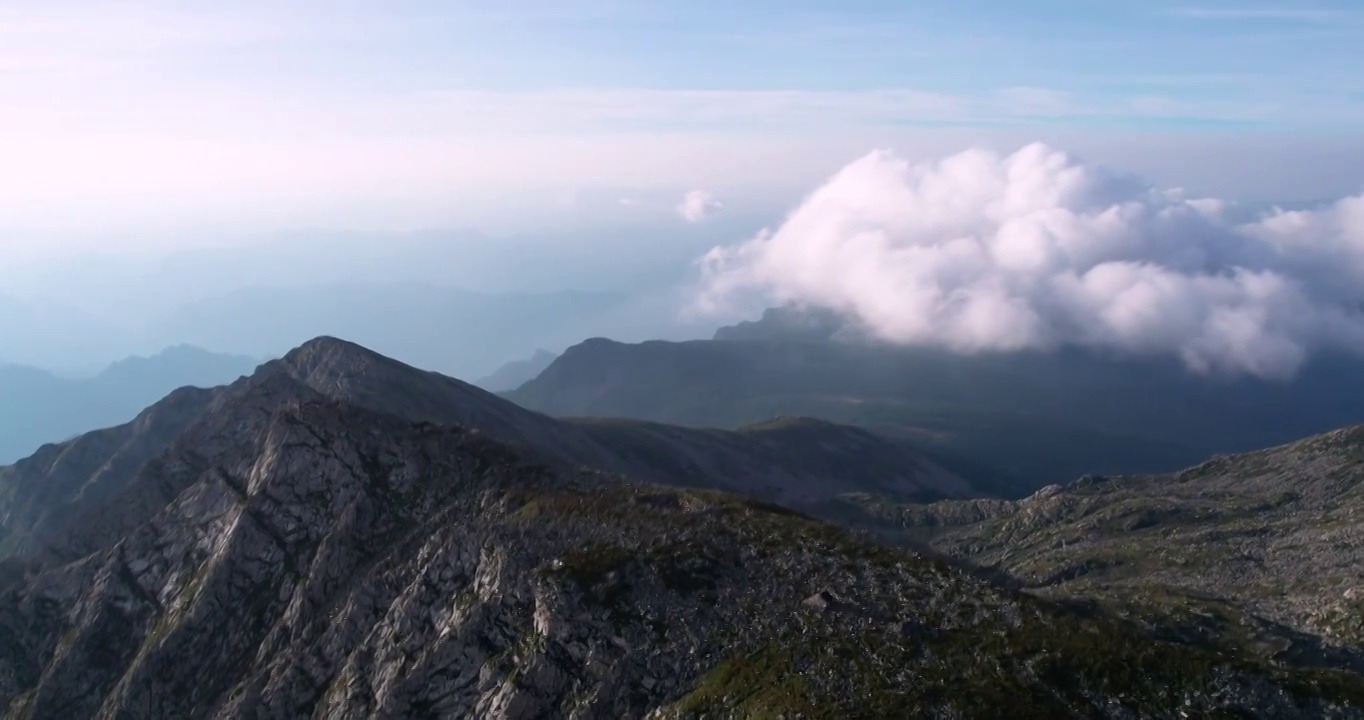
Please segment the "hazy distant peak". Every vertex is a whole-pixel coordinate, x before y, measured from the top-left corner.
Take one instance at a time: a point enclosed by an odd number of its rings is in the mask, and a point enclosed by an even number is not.
[[[616,346],[627,344],[605,337],[592,337],[583,340],[573,347],[582,349],[595,347]]]
[[[555,365],[566,359],[578,359],[597,356],[606,353],[611,353],[625,347],[634,345],[602,337],[592,337],[584,340],[567,348],[555,361]],[[638,343],[639,347],[647,343]]]
[[[537,376],[546,369],[558,358],[558,354],[542,349],[537,349],[529,358],[505,363],[492,373],[476,381],[475,385],[491,392],[502,392],[514,390]]]
[[[760,319],[740,322],[734,325],[719,328],[712,338],[716,340],[793,340],[818,341],[849,340],[860,335],[856,324],[843,314],[831,309],[810,305],[785,305],[766,309]]]
[[[251,359],[244,355],[240,355],[214,352],[189,343],[182,343],[167,347],[153,354],[144,356],[140,355],[128,357],[111,363],[107,369],[154,363],[164,363],[169,361],[180,362],[198,362],[219,359],[242,360]]]

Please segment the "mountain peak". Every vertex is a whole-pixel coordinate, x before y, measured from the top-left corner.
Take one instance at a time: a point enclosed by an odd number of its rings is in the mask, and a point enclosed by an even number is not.
[[[436,374],[420,370],[355,343],[332,336],[320,336],[304,343],[284,355],[281,362],[293,376],[327,395],[336,395],[365,375],[391,376],[392,382],[418,382],[418,377],[435,377]]]
[[[379,354],[360,345],[334,336],[324,335],[313,338],[303,343],[285,354],[283,359],[291,363],[297,363],[308,359],[326,356],[347,355],[353,355],[357,357],[384,358]]]

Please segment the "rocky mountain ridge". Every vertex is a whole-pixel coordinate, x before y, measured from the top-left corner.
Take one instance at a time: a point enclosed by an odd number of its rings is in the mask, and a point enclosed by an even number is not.
[[[611,474],[538,461],[482,432],[401,418],[301,391],[293,377],[273,373],[217,394],[195,425],[138,473],[126,491],[67,531],[58,552],[6,571],[0,586],[0,705],[6,718],[402,718],[1001,717],[1148,717],[1264,714],[1284,718],[1364,717],[1364,691],[1339,672],[1276,666],[1165,641],[1119,618],[1032,598],[912,551],[867,544],[823,523],[731,494],[639,484]]]
[[[193,445],[203,433],[194,429],[206,418],[223,423],[222,410],[243,395],[269,388],[281,398],[338,400],[412,421],[467,426],[521,448],[528,456],[572,466],[588,466],[646,481],[732,490],[799,506],[857,490],[902,500],[978,496],[982,492],[904,442],[854,428],[801,419],[789,419],[736,432],[614,420],[564,422],[531,412],[458,380],[419,370],[335,338],[318,338],[230,386],[204,391],[178,390],[127,425],[93,433],[43,449],[36,455],[0,471],[0,556],[50,545],[67,525],[85,523],[84,518],[134,482],[143,465],[176,442]]]
[[[955,546],[931,534],[939,553],[887,543],[724,489],[763,490],[752,478],[772,456],[792,453],[781,471],[834,481],[860,456],[869,482],[831,485],[813,506],[848,508],[846,487],[883,490],[869,478],[904,459],[863,430],[786,417],[734,434],[610,420],[563,422],[523,410],[463,383],[414,369],[341,341],[323,337],[223,389],[178,391],[127,426],[90,434],[0,472],[10,555],[0,562],[0,718],[615,718],[1364,717],[1364,683],[1357,669],[1328,657],[1265,653],[1223,632],[1197,638],[1121,607],[1075,600],[1081,593],[1048,593],[1024,572],[1021,582],[944,558]],[[969,530],[977,522],[1008,521],[1022,507],[1068,491],[1054,488],[1029,501],[962,500],[917,507],[878,492],[884,514],[854,505],[884,526]],[[730,477],[699,474],[729,467]]]

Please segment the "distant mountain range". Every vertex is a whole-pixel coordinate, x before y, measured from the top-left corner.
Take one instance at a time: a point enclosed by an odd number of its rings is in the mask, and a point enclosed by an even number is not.
[[[491,374],[476,381],[475,385],[491,392],[509,391],[517,388],[536,377],[559,356],[546,350],[537,350],[530,358],[508,362]]]
[[[512,358],[525,357],[544,344],[565,346],[583,337],[589,328],[631,301],[626,295],[604,292],[567,292],[488,294],[414,283],[335,283],[311,286],[250,288],[179,307],[157,325],[157,333],[207,348],[241,352],[279,354],[289,349],[303,338],[326,335],[346,337],[407,362],[463,377],[482,377]]]
[[[233,243],[217,248],[189,248],[161,253],[93,253],[33,266],[32,272],[0,272],[0,362],[67,371],[101,366],[120,357],[149,354],[169,345],[186,343],[217,352],[277,356],[309,337],[332,335],[347,337],[402,360],[466,378],[484,377],[511,360],[528,357],[540,347],[561,348],[595,334],[627,339],[705,337],[715,328],[710,322],[682,319],[677,312],[692,251],[664,243],[655,249],[677,259],[658,266],[632,254],[630,273],[619,275],[623,253],[602,253],[604,246],[638,247],[634,229],[605,236],[571,232],[557,238],[491,237],[470,233],[422,233],[379,237],[317,232],[253,245]],[[680,228],[691,244],[705,240],[695,228]],[[562,285],[570,277],[591,291],[577,291]]]
[[[396,358],[461,377],[486,377],[511,360],[528,358],[542,347],[565,347],[597,333],[627,337],[699,337],[709,335],[710,326],[689,329],[673,318],[677,299],[667,294],[642,296],[615,292],[559,291],[488,293],[414,282],[339,281],[315,284],[246,287],[194,300],[161,303],[142,309],[114,304],[99,318],[53,301],[22,302],[0,296],[0,362],[42,368],[72,374],[130,355],[145,355],[171,345],[188,344],[215,352],[276,357],[310,336],[334,335],[352,338]]]
[[[1343,357],[1317,357],[1290,383],[1194,376],[1174,361],[1111,356],[1077,350],[964,356],[940,350],[895,347],[860,341],[823,317],[804,322],[780,310],[759,321],[721,330],[713,340],[628,344],[595,338],[569,348],[536,378],[504,396],[525,407],[556,416],[611,416],[699,426],[736,427],[779,414],[793,414],[864,426],[912,440],[941,457],[994,468],[1022,493],[1050,483],[1067,482],[1085,473],[1128,473],[1165,471],[1192,464],[1213,453],[1245,451],[1364,421],[1364,385],[1355,380],[1364,370],[1364,361]]]
[[[1266,653],[1228,632],[1194,636],[1207,618],[1202,606],[1152,627],[1150,617],[1075,597],[1036,598],[1010,577],[883,540],[929,528],[999,522],[963,548],[986,553],[1017,533],[1027,548],[1071,540],[1072,530],[1029,537],[1022,531],[1083,519],[1085,484],[1039,496],[1045,508],[975,497],[970,484],[904,444],[865,430],[788,417],[737,432],[691,429],[622,420],[561,421],[527,411],[465,383],[408,366],[344,341],[321,337],[223,388],[177,390],[128,423],[52,446],[0,472],[0,704],[12,718],[465,717],[687,718],[728,717],[1199,717],[1356,718],[1364,716],[1364,690],[1348,647],[1310,656]],[[1359,502],[1346,492],[1359,458],[1350,434],[1305,447],[1291,465],[1312,459],[1301,495],[1322,506]],[[1302,499],[1284,496],[1286,477],[1268,475],[1230,511],[1261,515]],[[1352,538],[1347,532],[1276,545],[1276,568]],[[1124,521],[1122,496],[1112,495],[1107,525],[1075,524],[1090,544],[1103,532],[1141,531],[1147,515]],[[1184,492],[1178,512],[1153,519],[1171,532],[1206,516],[1196,497]],[[848,532],[794,512],[798,506],[837,512],[880,533]],[[1236,552],[1243,542],[1227,535],[1201,537],[1211,552]],[[916,511],[914,495],[959,498]],[[1157,501],[1168,493],[1154,486],[1129,494]],[[1209,493],[1240,493],[1233,483],[1216,481]],[[1268,608],[1281,586],[1264,585]],[[1352,568],[1346,559],[1311,567]]]
[[[249,357],[211,353],[189,346],[176,346],[148,358],[134,357],[113,364],[92,377],[72,379],[29,367],[0,365],[0,463],[11,462],[31,453],[44,443],[58,442],[80,433],[127,422],[149,404],[182,386],[217,386],[251,372],[261,361]]]

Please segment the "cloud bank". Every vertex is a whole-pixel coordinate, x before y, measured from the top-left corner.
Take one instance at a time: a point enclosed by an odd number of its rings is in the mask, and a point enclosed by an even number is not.
[[[676,209],[679,215],[686,221],[690,223],[701,223],[713,216],[721,210],[722,204],[713,197],[707,190],[694,190],[687,193]]]
[[[1032,144],[1006,156],[975,149],[928,164],[912,164],[888,151],[876,151],[848,165],[810,196],[778,227],[737,245],[712,249],[703,259],[699,308],[714,311],[748,303],[805,303],[843,310],[887,342],[945,347],[963,353],[1083,346],[1146,355],[1173,354],[1195,372],[1245,374],[1268,378],[1290,378],[1313,352],[1327,348],[1364,352],[1364,194],[1309,211],[1277,211],[1248,223],[1231,220],[1224,201],[1186,197],[1082,161],[1041,144]]]

